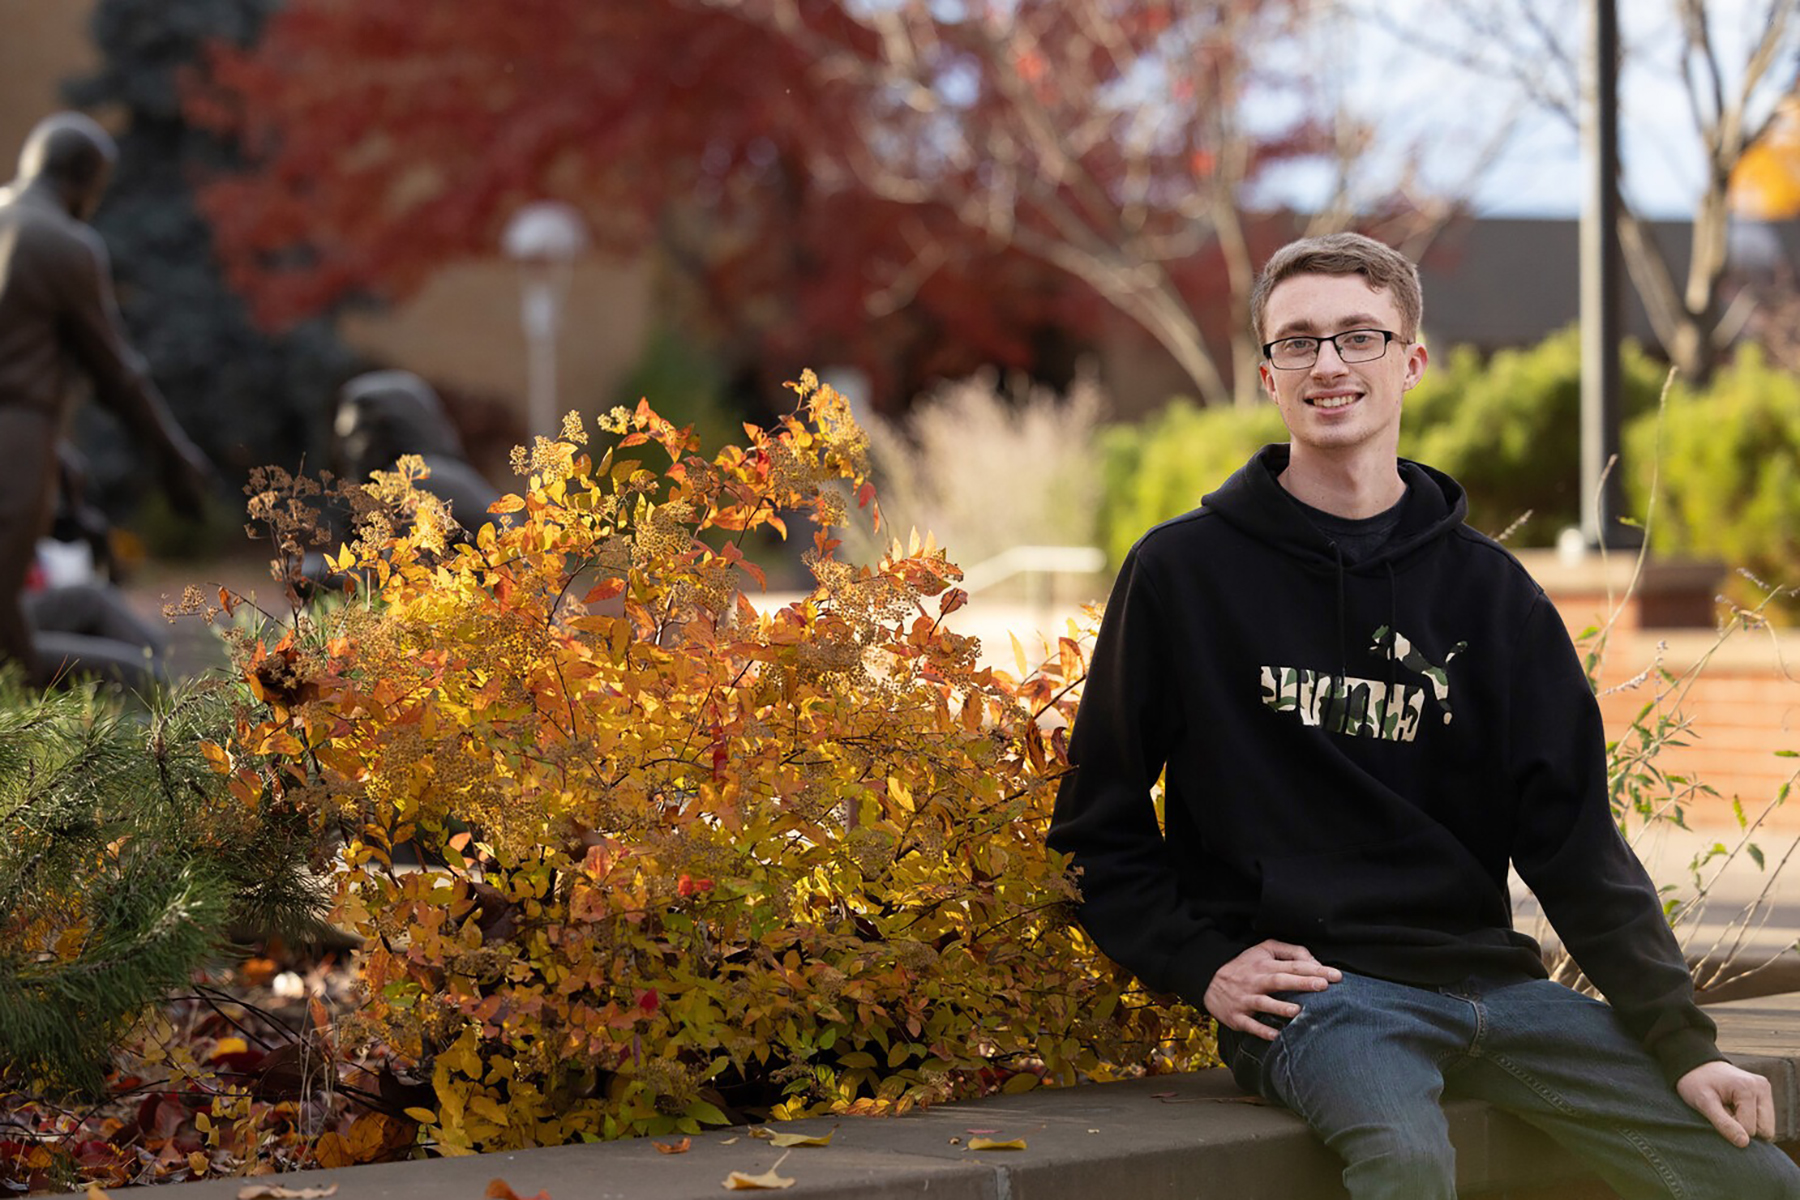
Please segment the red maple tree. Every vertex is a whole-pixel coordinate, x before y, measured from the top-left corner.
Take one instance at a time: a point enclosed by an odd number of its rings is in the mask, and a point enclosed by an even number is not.
[[[211,181],[202,194],[231,276],[267,322],[290,320],[359,293],[401,297],[450,257],[490,252],[515,208],[548,195],[578,206],[603,246],[632,250],[653,244],[692,278],[711,319],[742,360],[766,360],[774,372],[837,355],[872,369],[879,385],[907,389],[985,361],[1031,366],[1048,330],[1083,336],[1110,305],[1161,342],[1208,402],[1229,395],[1216,355],[1241,315],[1246,239],[1238,217],[1243,187],[1272,161],[1329,153],[1332,145],[1304,94],[1289,120],[1250,131],[1245,99],[1305,85],[1252,76],[1255,51],[1277,45],[1306,17],[1311,0],[762,0],[481,0],[422,6],[395,0],[291,0],[252,51],[219,48],[188,104],[195,120],[236,134],[255,165],[250,173]],[[1194,271],[1207,255],[1224,269]]]

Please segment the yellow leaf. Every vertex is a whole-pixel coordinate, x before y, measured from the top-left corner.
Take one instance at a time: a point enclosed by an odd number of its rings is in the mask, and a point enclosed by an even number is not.
[[[770,1132],[767,1139],[776,1147],[781,1148],[801,1146],[820,1147],[829,1145],[835,1132],[835,1128],[821,1136],[815,1136],[793,1133]]]
[[[95,1182],[90,1182],[87,1187],[86,1192],[86,1196],[87,1200],[111,1200],[110,1195]]]
[[[198,1176],[205,1174],[210,1164],[205,1154],[197,1150],[189,1153],[188,1158],[188,1163],[190,1171],[193,1175]]]
[[[501,1127],[507,1127],[510,1123],[508,1115],[495,1100],[484,1094],[477,1094],[470,1097],[467,1104],[468,1111],[484,1118]]]
[[[216,742],[207,740],[201,742],[199,747],[204,758],[211,764],[215,771],[222,774],[230,772],[232,766],[231,759],[227,751]]]
[[[237,1192],[237,1200],[323,1200],[339,1191],[336,1183],[322,1187],[291,1188],[277,1185],[259,1184],[246,1185]]]
[[[778,1190],[792,1187],[796,1181],[792,1178],[780,1176],[771,1168],[768,1172],[754,1176],[736,1171],[731,1172],[723,1183],[723,1187],[728,1190]]]
[[[1010,1077],[1002,1087],[1003,1094],[1019,1094],[1036,1088],[1041,1081],[1037,1075],[1027,1072],[1023,1072]]]
[[[409,1107],[404,1110],[405,1115],[422,1124],[429,1124],[436,1121],[438,1115],[432,1110],[421,1107]]]
[[[983,1137],[972,1137],[967,1145],[969,1150],[1007,1150],[1022,1151],[1027,1149],[1025,1139],[999,1140]]]
[[[1024,680],[1029,674],[1029,670],[1025,650],[1017,635],[1009,632],[1020,680]]]

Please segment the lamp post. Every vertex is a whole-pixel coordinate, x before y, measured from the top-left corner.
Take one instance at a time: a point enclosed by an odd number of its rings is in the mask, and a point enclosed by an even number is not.
[[[520,208],[508,222],[502,236],[502,249],[521,269],[521,324],[528,346],[527,434],[554,437],[558,431],[556,363],[557,338],[574,261],[587,246],[587,234],[580,216],[572,206],[558,201],[537,201]]]
[[[1589,37],[1585,67],[1582,133],[1586,191],[1580,226],[1581,254],[1580,322],[1582,349],[1581,388],[1581,528],[1589,548],[1625,548],[1637,541],[1636,531],[1618,522],[1623,509],[1623,479],[1618,463],[1621,421],[1619,344],[1622,330],[1619,283],[1617,85],[1618,30],[1615,0],[1588,0]]]

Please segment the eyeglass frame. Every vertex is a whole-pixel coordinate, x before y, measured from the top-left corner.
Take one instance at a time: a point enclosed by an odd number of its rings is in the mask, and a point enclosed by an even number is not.
[[[1391,331],[1377,328],[1359,328],[1342,331],[1330,336],[1304,335],[1293,335],[1274,340],[1261,346],[1263,355],[1273,368],[1285,370],[1309,370],[1315,365],[1324,343],[1330,342],[1339,359],[1346,364],[1376,361],[1384,357],[1392,343],[1398,342],[1404,345],[1412,345],[1413,339],[1403,338]],[[1384,340],[1379,352],[1368,356],[1354,359],[1346,358],[1337,339],[1355,334],[1371,334],[1381,334]],[[1312,356],[1305,364],[1283,365],[1274,360],[1272,348],[1278,344],[1291,341],[1310,341],[1314,343]]]

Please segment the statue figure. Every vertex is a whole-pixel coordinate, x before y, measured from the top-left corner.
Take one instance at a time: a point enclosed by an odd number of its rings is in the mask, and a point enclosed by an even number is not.
[[[102,240],[87,224],[105,188],[118,152],[112,138],[92,119],[70,111],[47,117],[32,130],[20,155],[17,178],[0,192],[0,441],[8,467],[0,473],[0,658],[22,662],[33,685],[48,685],[72,665],[39,651],[20,596],[36,543],[50,522],[58,473],[56,445],[70,402],[71,366],[87,373],[97,398],[121,418],[154,459],[172,505],[186,516],[199,516],[214,469],[177,425],[139,357],[127,343],[112,290],[109,262]]]
[[[359,374],[342,385],[334,418],[334,450],[341,477],[354,482],[366,482],[373,470],[390,470],[401,456],[411,454],[422,457],[430,473],[419,488],[449,504],[452,517],[471,533],[490,520],[487,509],[501,494],[471,463],[436,391],[422,378],[406,370],[388,369]]]
[[[469,462],[464,446],[435,389],[420,376],[402,369],[384,369],[362,373],[348,380],[339,390],[333,423],[333,460],[338,476],[349,485],[368,482],[371,472],[392,470],[403,455],[418,455],[430,472],[417,489],[443,501],[465,537],[490,520],[505,524],[506,517],[491,517],[487,510],[502,494]],[[301,575],[308,590],[337,590],[344,581],[328,569],[324,556],[311,550],[302,558]],[[350,512],[341,506],[330,512],[335,534],[347,537]]]

